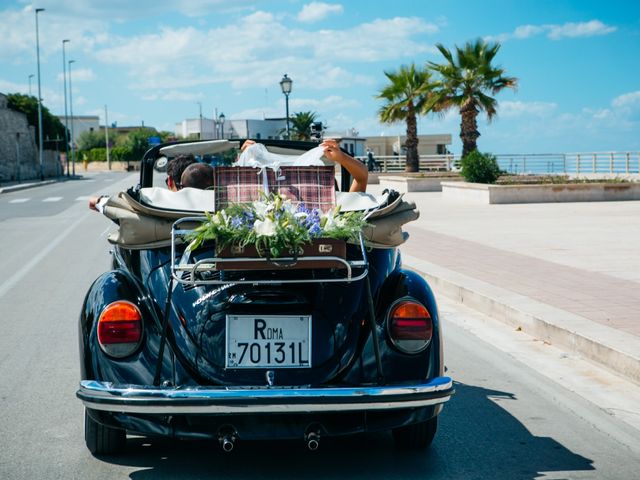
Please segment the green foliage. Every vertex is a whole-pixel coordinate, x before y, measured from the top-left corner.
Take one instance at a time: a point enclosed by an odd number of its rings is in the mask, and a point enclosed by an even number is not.
[[[134,159],[131,151],[128,146],[116,146],[110,149],[110,159],[114,161],[125,161]]]
[[[97,161],[106,161],[106,148],[102,147],[97,147],[99,148],[94,148],[81,152],[81,156],[83,159],[85,154],[87,159],[87,160],[92,162]]]
[[[152,136],[158,136],[158,132],[152,128],[145,128],[144,127],[132,131],[128,134],[126,143],[125,144],[129,149],[131,153],[131,157],[130,160],[142,160],[144,154],[149,148],[148,138]]]
[[[86,131],[81,133],[78,137],[76,142],[79,150],[90,150],[96,148],[106,148],[106,139],[104,134],[94,131]]]
[[[190,246],[193,250],[207,240],[215,240],[218,251],[230,245],[237,245],[242,247],[253,244],[261,255],[279,257],[299,251],[304,244],[309,243],[315,238],[332,238],[348,240],[355,240],[365,225],[364,212],[350,212],[340,213],[338,208],[326,213],[321,212],[316,209],[308,210],[302,205],[294,206],[291,201],[278,194],[272,194],[263,201],[257,201],[250,204],[236,204],[214,214],[207,213],[207,219],[186,238],[191,242]]]
[[[406,138],[407,156],[406,171],[416,173],[419,169],[417,116],[428,113],[430,108],[428,101],[435,84],[432,80],[431,74],[427,69],[423,69],[411,64],[409,67],[402,65],[397,72],[384,72],[389,82],[379,93],[377,97],[385,102],[379,110],[378,115],[381,122],[386,123],[406,122]]]
[[[431,99],[430,103],[436,111],[444,111],[453,108],[458,108],[462,118],[460,135],[463,145],[463,157],[476,149],[476,141],[480,134],[477,129],[477,123],[476,118],[479,112],[485,112],[489,121],[497,114],[497,101],[490,95],[494,95],[506,88],[516,88],[518,78],[505,76],[505,70],[492,64],[500,48],[500,43],[487,43],[482,39],[478,39],[473,42],[467,42],[462,48],[455,46],[455,55],[441,44],[436,45],[445,60],[443,64],[429,62],[429,67],[440,76],[438,87]]]
[[[304,112],[296,112],[290,119],[290,131],[292,139],[296,140],[307,141],[311,139],[311,126],[316,121],[317,113],[309,111]]]
[[[461,163],[461,174],[466,181],[476,183],[486,183],[490,184],[495,183],[498,178],[502,173],[497,163],[495,156],[488,154],[483,154],[474,150],[462,158]]]
[[[47,107],[42,104],[42,115],[43,137],[45,141],[44,147],[48,149],[54,149],[56,144],[54,140],[58,138],[62,140],[58,142],[58,147],[61,151],[65,151],[65,128],[58,118],[51,114]],[[36,130],[36,144],[39,144],[38,125],[38,102],[36,97],[17,93],[7,94],[8,106],[11,109],[25,114],[29,125],[34,126]]]

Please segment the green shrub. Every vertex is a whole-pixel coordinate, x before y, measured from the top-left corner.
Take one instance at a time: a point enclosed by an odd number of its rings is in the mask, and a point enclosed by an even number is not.
[[[111,160],[116,161],[125,161],[134,159],[131,150],[128,146],[116,146],[110,149],[110,156]]]
[[[106,148],[93,148],[89,150],[81,153],[81,158],[84,158],[82,154],[86,154],[87,160],[92,162],[99,161],[106,161]]]
[[[494,183],[502,173],[497,163],[495,156],[488,154],[484,154],[474,150],[461,159],[461,174],[466,181],[476,183]]]

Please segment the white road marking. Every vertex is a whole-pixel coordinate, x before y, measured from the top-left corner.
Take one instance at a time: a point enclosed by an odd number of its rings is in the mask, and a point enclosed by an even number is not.
[[[49,197],[44,199],[43,198],[42,202],[57,202],[61,200],[62,200],[63,197]]]
[[[90,212],[86,212],[85,214],[80,216],[75,222],[64,230],[57,238],[51,239],[45,248],[44,248],[20,269],[0,285],[0,299],[27,274],[35,267],[55,248],[70,234],[74,231],[74,229],[90,215]]]
[[[10,203],[22,203],[26,202],[30,200],[30,198],[17,198],[19,199],[14,199],[9,202]]]
[[[75,197],[75,201],[87,201],[92,197],[88,196],[80,196],[76,198]]]

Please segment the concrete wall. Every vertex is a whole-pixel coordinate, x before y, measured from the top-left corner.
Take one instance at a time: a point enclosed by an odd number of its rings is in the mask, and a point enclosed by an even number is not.
[[[537,203],[580,202],[611,201],[640,200],[640,183],[596,183],[574,184],[522,185],[490,185],[461,182],[454,183],[448,182],[442,182],[442,189],[444,198],[490,204]]]
[[[5,182],[40,178],[40,167],[38,151],[35,141],[35,128],[29,126],[25,115],[7,108],[7,101],[5,96],[0,93],[0,182]],[[43,156],[43,172],[45,177],[51,177],[60,174],[62,170],[57,151],[45,150]]]
[[[400,145],[400,150],[404,153],[403,146],[406,140],[406,136],[401,135],[399,136],[390,136],[368,137],[366,140],[366,148],[370,148],[373,152],[375,156],[390,156],[398,153],[398,145]],[[418,151],[419,155],[432,155],[439,154],[437,145],[443,145],[446,149],[452,144],[452,138],[450,134],[435,134],[433,135],[418,135],[419,142],[418,145]]]

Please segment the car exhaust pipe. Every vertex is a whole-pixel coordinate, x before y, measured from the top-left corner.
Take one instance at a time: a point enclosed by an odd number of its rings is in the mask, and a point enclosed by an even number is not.
[[[319,447],[320,436],[319,432],[309,432],[305,434],[305,443],[309,451],[316,451]]]
[[[221,429],[218,434],[218,438],[223,451],[229,453],[234,449],[237,436],[237,432],[233,429],[228,428],[224,429]]]

